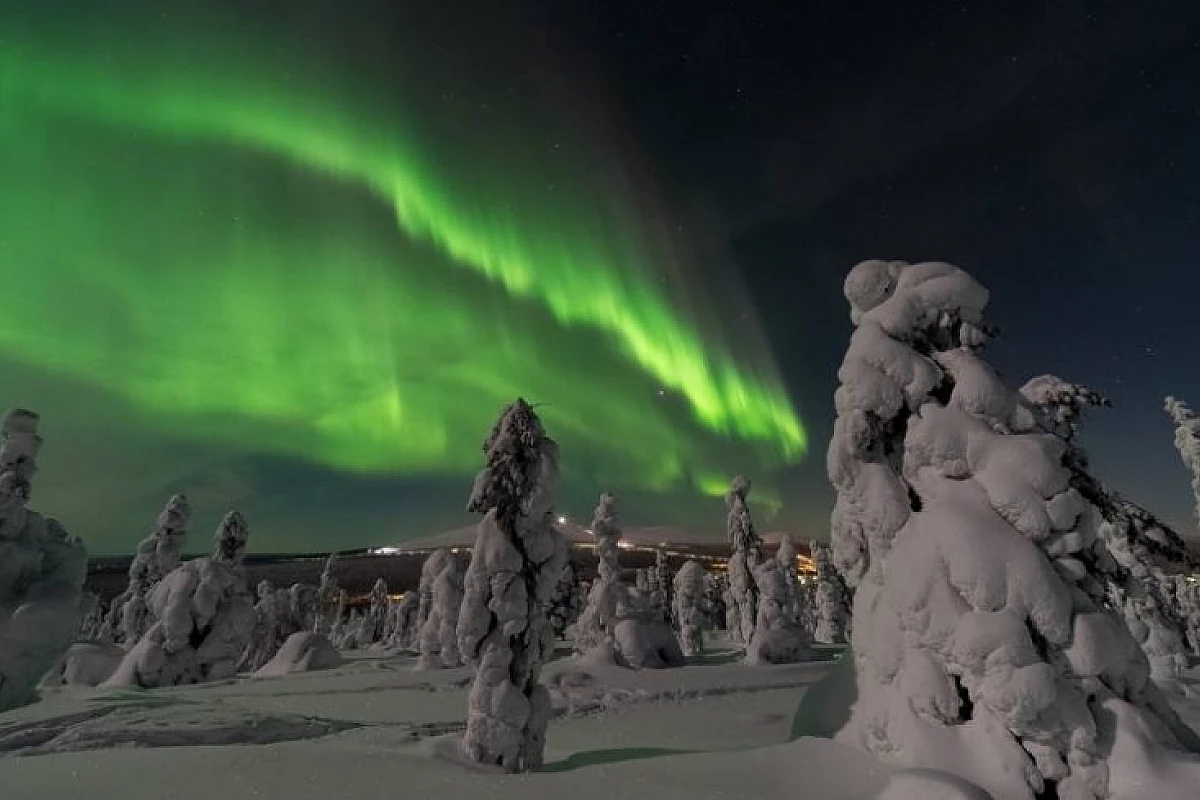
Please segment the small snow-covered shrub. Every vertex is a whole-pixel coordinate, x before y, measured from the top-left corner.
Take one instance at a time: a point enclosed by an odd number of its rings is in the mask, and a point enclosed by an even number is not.
[[[586,597],[578,571],[572,561],[568,559],[551,598],[548,615],[556,638],[562,639],[568,628],[579,619]]]
[[[462,657],[476,669],[469,699],[467,726],[462,742],[462,754],[474,762],[500,766],[509,773],[541,768],[551,705],[549,690],[539,681],[542,664],[553,651],[553,632],[544,613],[568,555],[565,540],[553,525],[553,504],[558,481],[558,449],[529,403],[519,399],[506,408],[484,444],[487,465],[477,476],[467,510],[485,514],[480,524],[465,581],[465,594],[456,630]]]
[[[654,619],[625,618],[616,624],[613,635],[616,659],[619,665],[635,669],[653,669],[674,668],[684,666],[686,662],[683,652],[672,628],[665,622]]]

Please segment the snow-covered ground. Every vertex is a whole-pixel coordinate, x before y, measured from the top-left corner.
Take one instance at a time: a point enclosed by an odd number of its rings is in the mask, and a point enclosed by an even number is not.
[[[806,689],[827,673],[833,661],[747,667],[720,641],[682,669],[633,671],[614,667],[582,666],[564,653],[545,670],[557,710],[549,731],[545,772],[509,777],[470,769],[439,755],[465,724],[468,669],[414,671],[415,657],[362,652],[349,654],[346,665],[334,670],[263,679],[239,678],[206,685],[145,690],[62,689],[35,704],[0,716],[0,796],[7,800],[59,800],[76,796],[96,800],[238,800],[242,798],[320,799],[366,797],[513,800],[593,800],[651,798],[658,800],[850,800],[876,796],[896,770],[867,755],[822,738],[788,740],[797,706]],[[1179,710],[1194,725],[1200,722],[1200,701],[1180,700]],[[829,660],[838,648],[820,648],[817,654]]]
[[[719,645],[681,669],[637,672],[613,667],[583,667],[565,655],[548,665],[544,679],[552,687],[556,713],[549,732],[545,772],[509,777],[468,769],[441,756],[447,738],[464,729],[469,670],[412,671],[416,657],[352,652],[345,666],[334,670],[263,679],[240,678],[206,685],[148,690],[62,689],[38,703],[0,716],[0,797],[11,800],[87,797],[91,800],[199,800],[279,797],[291,800],[381,796],[393,798],[658,798],[850,798],[871,796],[893,770],[832,742],[816,739],[787,743],[796,706],[806,687],[823,677],[831,662],[751,667],[738,663],[735,652]]]

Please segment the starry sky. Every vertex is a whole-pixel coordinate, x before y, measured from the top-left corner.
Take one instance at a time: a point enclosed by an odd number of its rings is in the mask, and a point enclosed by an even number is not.
[[[992,359],[1014,383],[1047,371],[1100,388],[1115,405],[1089,418],[1083,439],[1105,479],[1190,533],[1190,494],[1160,402],[1167,392],[1200,402],[1197,258],[1200,172],[1200,8],[1153,16],[1119,4],[961,4],[468,2],[180,2],[47,0],[0,13],[0,323],[0,401],[39,409],[46,438],[33,504],[59,517],[97,553],[128,552],[172,491],[192,495],[198,542],[230,506],[247,513],[258,552],[348,548],[400,541],[469,522],[462,510],[483,437],[503,402],[519,393],[536,402],[564,454],[563,512],[586,518],[599,487],[617,490],[629,525],[668,524],[720,536],[723,483],[737,471],[753,477],[760,526],[824,538],[832,499],[823,470],[837,369],[851,327],[840,287],[847,269],[865,257],[954,261],[992,289],[991,319],[1004,330]]]

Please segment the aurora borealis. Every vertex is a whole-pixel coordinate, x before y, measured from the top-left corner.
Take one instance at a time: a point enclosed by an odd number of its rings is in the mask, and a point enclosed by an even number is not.
[[[80,393],[70,401],[7,385],[5,402],[83,411],[77,421],[48,419],[51,461],[54,428],[88,427],[155,441],[161,454],[275,458],[342,475],[463,479],[479,466],[479,443],[498,409],[518,393],[534,402],[564,451],[566,478],[582,488],[614,484],[629,491],[720,494],[733,470],[763,474],[804,455],[806,436],[764,341],[737,304],[687,280],[687,251],[655,219],[654,187],[624,167],[623,145],[580,103],[563,105],[564,90],[518,66],[491,76],[452,52],[441,61],[414,24],[411,53],[390,41],[388,70],[336,45],[265,31],[199,4],[173,6],[170,17],[129,2],[55,16],[52,2],[0,17],[0,353],[4,362]],[[99,527],[111,550],[145,526],[126,534]],[[763,481],[760,498],[771,505],[770,482]],[[384,538],[372,531],[346,545]]]

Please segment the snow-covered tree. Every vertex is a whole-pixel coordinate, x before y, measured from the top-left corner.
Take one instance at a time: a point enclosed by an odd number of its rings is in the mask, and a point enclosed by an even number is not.
[[[326,635],[335,646],[344,649],[356,649],[357,643],[358,626],[361,616],[353,609],[348,612],[349,594],[346,589],[338,588],[337,593],[337,598],[332,611],[320,614],[319,619],[323,616],[328,622],[328,633],[319,635]]]
[[[655,563],[649,572],[649,591],[651,605],[661,614],[663,621],[671,623],[673,615],[673,589],[671,573],[665,550],[657,549],[655,553]]]
[[[616,622],[616,610],[626,589],[620,578],[619,545],[621,533],[617,517],[616,498],[612,493],[603,493],[595,510],[591,528],[596,541],[596,551],[598,559],[598,575],[589,592],[587,604],[576,625],[574,650],[581,654],[592,652],[606,640],[610,641]]]
[[[776,554],[776,558],[780,565],[785,587],[784,612],[786,617],[797,623],[802,623],[802,593],[798,577],[796,550],[790,534],[783,533]]]
[[[777,559],[765,559],[754,567],[754,576],[758,593],[756,625],[746,651],[747,662],[751,664],[774,663],[792,663],[812,658],[806,632],[787,609],[790,599],[783,567]]]
[[[270,661],[278,651],[291,631],[285,632],[288,613],[287,605],[288,593],[275,589],[269,580],[264,579],[257,585],[257,601],[254,608],[255,622],[252,635],[239,663],[238,672],[255,671]]]
[[[752,571],[762,561],[761,550],[762,541],[755,530],[747,503],[747,497],[750,491],[750,481],[742,476],[737,476],[733,480],[726,496],[727,512],[727,531],[731,549],[729,564],[729,580],[732,597],[737,609],[737,626],[731,630],[734,641],[749,645],[757,620],[758,588]]]
[[[816,614],[816,625],[813,636],[815,641],[828,644],[845,642],[850,615],[850,610],[842,580],[835,567],[830,546],[813,540],[810,544],[810,554],[817,572],[815,588],[813,600]]]
[[[337,575],[337,553],[330,553],[325,562],[315,600],[313,632],[333,638],[334,626],[341,621],[344,606],[344,602]]]
[[[389,597],[387,583],[383,578],[378,578],[373,584],[369,597],[369,606],[360,625],[358,636],[358,647],[367,647],[379,642],[383,637],[389,610]]]
[[[464,593],[464,569],[461,560],[452,554],[442,561],[442,570],[435,578],[432,585],[430,610],[422,629],[420,641],[421,654],[417,665],[417,669],[430,669],[453,668],[460,666],[462,661],[457,642],[457,626]]]
[[[103,622],[103,611],[100,598],[96,593],[89,591],[82,591],[78,611],[78,623],[76,631],[76,638],[80,640],[93,640],[97,638]]]
[[[706,573],[705,578],[705,589],[703,602],[701,607],[704,615],[704,628],[711,630],[724,630],[726,626],[726,611],[725,596],[728,590],[727,582],[724,574]]]
[[[28,509],[37,455],[43,440],[37,432],[39,417],[34,411],[19,408],[8,411],[0,422],[0,712],[35,700],[38,681],[66,653],[77,628],[81,589],[86,575],[86,553],[79,539],[70,536],[57,521]]]
[[[1019,393],[1031,407],[1041,428],[1063,440],[1065,447],[1063,462],[1071,472],[1073,486],[1096,506],[1101,522],[1097,531],[1114,559],[1124,569],[1107,571],[1101,576],[1107,585],[1108,600],[1119,610],[1150,664],[1152,678],[1164,688],[1181,693],[1180,679],[1187,662],[1185,647],[1186,623],[1174,604],[1174,576],[1189,571],[1194,560],[1182,539],[1148,511],[1125,499],[1089,475],[1087,454],[1076,441],[1084,412],[1088,407],[1110,406],[1109,401],[1093,389],[1044,374],[1025,383]]]
[[[389,619],[390,632],[386,639],[386,645],[389,649],[406,650],[411,648],[414,644],[414,632],[416,624],[419,601],[419,594],[415,591],[409,591],[397,602],[392,604]]]
[[[635,578],[634,587],[649,603],[651,595],[651,573],[649,568],[637,568],[635,571]]]
[[[1165,407],[1175,423],[1175,445],[1192,476],[1192,488],[1197,520],[1200,523],[1200,419],[1185,402],[1169,396],[1165,400]]]
[[[1184,621],[1185,627],[1185,639],[1192,655],[1200,655],[1200,583],[1195,582],[1190,575],[1181,575],[1174,577],[1177,582],[1176,590],[1179,606],[1179,612]]]
[[[417,617],[415,621],[414,645],[418,644],[427,619],[432,611],[433,603],[433,587],[438,577],[442,572],[451,555],[450,550],[442,548],[432,551],[426,558],[422,565],[417,592],[418,600]]]
[[[855,266],[844,285],[856,329],[841,368],[835,402],[838,415],[826,462],[837,496],[832,522],[835,561],[855,588],[853,643],[859,697],[840,737],[893,762],[954,772],[984,788],[999,800],[1031,800],[1035,797],[1107,800],[1112,782],[1136,788],[1136,796],[1187,796],[1164,790],[1164,780],[1200,781],[1200,760],[1182,750],[1200,748],[1200,740],[1181,723],[1150,676],[1149,664],[1121,619],[1107,607],[1105,572],[1120,569],[1098,535],[1099,508],[1075,486],[1079,477],[1064,463],[1067,446],[1061,437],[1044,432],[1028,402],[1004,385],[978,353],[990,334],[981,321],[989,293],[965,273],[950,265],[870,261]],[[1114,740],[1136,755],[1118,766],[1108,763]]]
[[[703,652],[703,632],[705,617],[703,610],[703,605],[706,588],[706,574],[699,562],[689,559],[674,576],[674,616],[678,620],[680,645],[684,654],[690,656]]]
[[[585,598],[579,572],[569,558],[551,598],[548,615],[556,638],[562,638],[570,625],[574,624],[581,614]]]
[[[551,711],[550,693],[539,680],[542,665],[553,649],[553,633],[544,612],[567,557],[567,543],[553,525],[553,504],[558,481],[558,447],[545,431],[533,408],[521,398],[506,408],[484,444],[487,465],[476,477],[467,510],[486,514],[480,524],[465,582],[465,593],[457,629],[461,655],[476,668],[462,748],[464,755],[475,762],[500,765],[508,772],[536,771],[542,764],[546,731]]]
[[[234,675],[253,633],[255,618],[253,598],[246,585],[242,561],[248,538],[248,528],[240,513],[231,510],[223,519],[214,536],[213,555],[186,562],[164,577],[150,594],[147,604],[154,621],[138,642],[131,647],[106,686],[138,685],[147,688],[219,680]]]
[[[147,606],[147,599],[159,581],[180,564],[182,552],[186,539],[186,527],[190,514],[190,507],[186,495],[176,494],[170,498],[157,517],[154,531],[137,545],[128,572],[129,580],[126,589],[111,602],[102,627],[101,638],[130,647],[140,638],[152,623]]]

